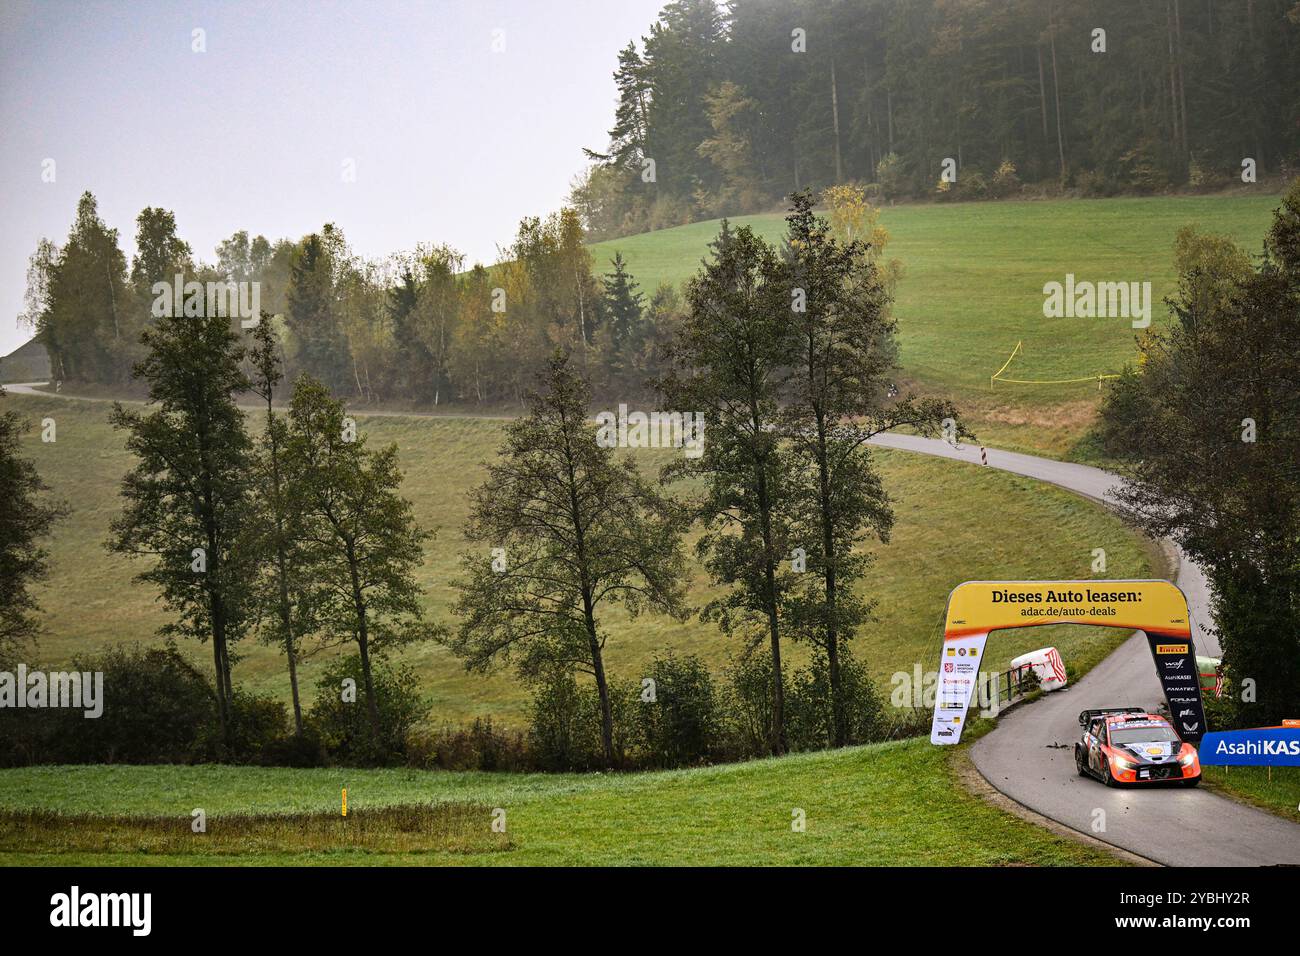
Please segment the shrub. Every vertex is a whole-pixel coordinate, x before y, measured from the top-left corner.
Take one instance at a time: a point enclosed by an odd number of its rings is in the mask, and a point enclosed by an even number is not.
[[[962,168],[957,182],[959,198],[966,200],[983,200],[989,198],[990,190],[988,181],[983,173],[979,168],[972,165]]]
[[[786,699],[787,742],[792,750],[817,750],[834,746],[834,726],[828,664],[825,654],[819,652],[808,665],[797,670],[790,682]],[[840,680],[845,719],[847,743],[858,744],[883,739],[885,726],[883,706],[863,666],[853,659],[847,650],[841,651]]]
[[[726,671],[726,686],[723,694],[721,739],[719,748],[728,760],[737,760],[770,754],[769,730],[772,714],[772,665],[770,657],[760,649],[731,662]]]
[[[710,756],[718,731],[718,707],[712,679],[706,666],[697,656],[680,657],[670,656],[654,659],[647,675],[653,682],[654,700],[645,700],[646,694],[642,687],[633,687],[634,715],[640,763],[647,766],[674,767],[702,763]]]
[[[325,765],[327,757],[323,743],[317,730],[309,725],[304,725],[303,732],[299,734],[289,733],[276,739],[268,741],[262,748],[259,754],[259,761],[262,765],[293,767],[319,767]]]
[[[204,745],[216,720],[216,698],[208,681],[171,643],[162,648],[114,647],[94,656],[76,657],[66,670],[103,674],[103,712],[98,718],[86,719],[81,709],[0,710],[0,763],[8,765],[30,763],[186,763],[203,757]]]
[[[906,172],[901,159],[897,154],[891,152],[883,157],[878,163],[876,169],[876,179],[880,191],[884,198],[891,200],[898,198],[903,194],[907,184]]]
[[[991,195],[997,198],[1003,198],[1020,193],[1022,187],[1015,164],[1009,159],[1004,159],[994,174],[990,190]]]
[[[376,765],[389,762],[404,755],[410,730],[428,714],[429,706],[418,692],[419,680],[409,666],[393,664],[382,658],[372,658],[372,678],[379,718],[379,733],[377,738],[371,725],[359,655],[350,655],[328,662],[317,685],[318,692],[307,719],[330,757],[341,762],[362,765]],[[343,700],[343,682],[349,679],[355,682],[356,700]]]
[[[267,756],[276,751],[280,742],[286,738],[288,729],[288,715],[286,705],[269,697],[255,695],[235,689],[229,719],[229,746],[216,752],[225,760],[241,763],[264,762]]]
[[[1094,169],[1081,172],[1076,178],[1076,184],[1082,195],[1091,198],[1104,198],[1116,195],[1119,191],[1119,186],[1113,177],[1107,176],[1103,171]]]
[[[1145,140],[1119,157],[1119,182],[1140,193],[1153,193],[1167,189],[1170,184],[1170,177],[1167,170],[1161,163],[1160,148],[1150,141]]]
[[[540,768],[553,771],[590,769],[601,765],[600,724],[598,712],[592,705],[592,696],[581,691],[571,669],[561,667],[548,670],[533,679],[533,692],[528,733],[528,744]]]
[[[535,769],[536,765],[523,732],[497,729],[490,718],[475,718],[473,725],[457,727],[446,725],[432,732],[415,732],[410,735],[406,756],[408,766],[427,769],[468,770],[519,772]]]

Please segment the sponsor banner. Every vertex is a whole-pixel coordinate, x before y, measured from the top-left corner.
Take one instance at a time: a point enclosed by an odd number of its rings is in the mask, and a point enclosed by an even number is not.
[[[1205,735],[1198,748],[1200,761],[1203,765],[1224,766],[1240,765],[1249,766],[1269,765],[1276,766],[1300,766],[1300,727],[1269,727],[1235,731],[1212,732]]]
[[[965,725],[972,695],[977,689],[980,664],[988,633],[978,633],[944,641],[935,696],[935,708],[932,721],[931,744],[955,744],[959,742]]]
[[[1187,637],[1191,634],[1185,597],[1176,586],[1166,581],[1143,580],[1089,581],[976,581],[962,583],[951,593],[945,625],[945,637],[989,632],[1004,628],[1070,623],[1116,627],[1138,630],[1155,628],[1165,633]]]
[[[1158,676],[1169,708],[1170,722],[1183,741],[1196,744],[1206,732],[1206,722],[1194,646],[1189,636],[1148,631],[1146,633]]]

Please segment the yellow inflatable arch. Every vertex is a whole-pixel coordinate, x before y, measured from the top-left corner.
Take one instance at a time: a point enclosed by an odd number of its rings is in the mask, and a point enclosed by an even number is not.
[[[1083,581],[969,581],[958,586],[949,595],[930,740],[935,744],[954,744],[960,741],[988,635],[997,630],[1065,623],[1108,626],[1143,631],[1147,637],[1175,730],[1188,742],[1197,743],[1206,729],[1188,606],[1184,595],[1176,585],[1164,580],[1091,580]]]

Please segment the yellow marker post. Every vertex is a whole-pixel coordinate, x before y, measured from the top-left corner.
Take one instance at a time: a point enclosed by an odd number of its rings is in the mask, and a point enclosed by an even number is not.
[[[346,788],[342,788],[342,816],[346,818],[347,812],[347,792]]]

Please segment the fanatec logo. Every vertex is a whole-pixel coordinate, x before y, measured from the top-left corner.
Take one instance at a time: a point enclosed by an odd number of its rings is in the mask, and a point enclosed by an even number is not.
[[[73,885],[68,893],[56,893],[51,898],[50,924],[54,927],[130,927],[134,936],[149,936],[151,929],[151,893],[82,893],[77,885]]]

